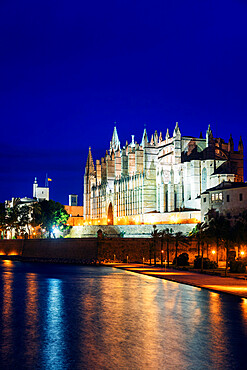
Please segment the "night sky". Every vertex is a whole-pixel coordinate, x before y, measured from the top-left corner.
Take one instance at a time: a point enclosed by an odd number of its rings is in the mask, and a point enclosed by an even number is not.
[[[131,141],[131,134],[135,134],[135,139],[140,143],[145,123],[149,137],[156,129],[165,133],[168,126],[171,134],[178,120],[182,135],[199,136],[201,130],[204,136],[210,122],[214,136],[220,136],[227,141],[231,132],[236,148],[241,134],[243,139],[246,158],[247,138],[247,1],[221,1],[212,0],[148,1],[97,1],[21,1],[1,0],[0,5],[0,102],[1,142],[0,202],[15,197],[32,196],[32,182],[37,175],[39,185],[44,185],[46,173],[52,180],[50,194],[51,198],[64,204],[68,204],[68,195],[72,193],[79,194],[80,205],[82,201],[82,180],[89,146],[91,146],[94,160],[103,156],[110,143],[115,120],[121,144],[125,145],[126,140]],[[245,160],[245,180],[247,166]]]

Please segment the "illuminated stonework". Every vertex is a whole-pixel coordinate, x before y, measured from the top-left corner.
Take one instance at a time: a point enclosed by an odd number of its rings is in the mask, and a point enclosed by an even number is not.
[[[238,151],[234,151],[233,140],[231,136],[228,143],[219,138],[214,138],[209,124],[206,134],[206,138],[182,137],[177,122],[171,138],[168,129],[164,140],[156,131],[149,142],[145,128],[140,145],[134,141],[134,135],[132,135],[132,141],[121,148],[116,128],[114,129],[109,151],[107,151],[104,157],[94,163],[90,147],[85,170],[84,181],[84,219],[86,224],[129,224],[182,223],[194,223],[200,221],[200,194],[207,189],[215,186],[224,181],[243,181],[243,144],[240,137]]]

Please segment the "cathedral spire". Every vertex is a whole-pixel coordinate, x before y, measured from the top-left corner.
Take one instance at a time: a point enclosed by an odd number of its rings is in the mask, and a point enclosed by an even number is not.
[[[87,175],[95,174],[94,173],[95,169],[92,155],[91,151],[91,147],[89,147],[89,150],[86,164],[85,173]]]
[[[212,141],[213,137],[213,136],[210,124],[208,125],[208,129],[206,133],[206,146],[208,147],[210,142]]]
[[[238,146],[238,151],[241,153],[243,153],[243,143],[241,135],[240,138]]]
[[[228,143],[228,152],[233,152],[234,150],[234,145],[232,136],[230,133],[230,137]]]
[[[178,124],[178,122],[176,122],[175,128],[173,134],[173,136],[181,135],[180,130]]]
[[[159,138],[159,142],[160,144],[163,140],[162,136],[162,132],[160,132]]]
[[[134,135],[131,135],[132,139],[130,146],[131,147],[135,147]]]
[[[166,140],[170,138],[169,131],[168,127],[167,129],[166,136]]]
[[[158,135],[157,130],[155,130],[154,139],[154,144],[157,145],[158,143]]]
[[[144,128],[144,130],[141,143],[142,144],[140,144],[143,148],[147,142],[148,144],[148,138],[146,128]]]
[[[119,140],[117,130],[115,125],[114,128],[111,142],[110,143],[110,152],[111,150],[115,151],[119,148],[117,147],[120,147],[120,142]]]

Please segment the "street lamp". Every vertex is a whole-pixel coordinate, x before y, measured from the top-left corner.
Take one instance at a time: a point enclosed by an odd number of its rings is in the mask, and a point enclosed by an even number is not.
[[[161,267],[163,267],[163,256],[164,250],[161,250]]]

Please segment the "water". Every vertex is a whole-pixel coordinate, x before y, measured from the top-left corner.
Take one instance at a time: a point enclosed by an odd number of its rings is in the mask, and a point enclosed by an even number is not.
[[[155,278],[140,275],[108,267],[89,267],[23,263],[19,262],[1,261],[0,269],[0,369],[7,369],[228,369],[246,369],[247,335],[247,300],[232,296],[224,295]]]

